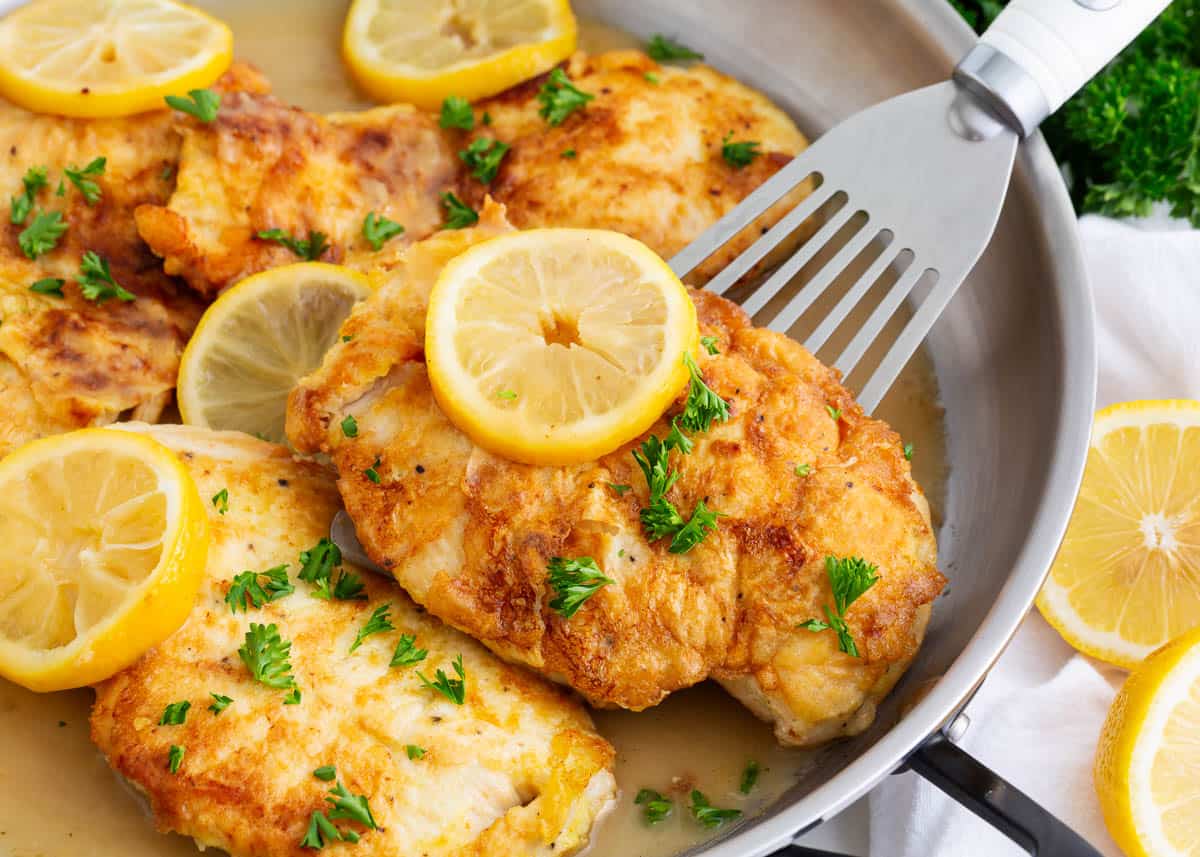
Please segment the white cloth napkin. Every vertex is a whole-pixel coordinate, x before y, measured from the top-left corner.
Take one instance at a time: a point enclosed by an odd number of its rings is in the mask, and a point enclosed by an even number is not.
[[[960,745],[1075,829],[1107,857],[1121,857],[1107,833],[1093,791],[1091,775],[1096,738],[1124,672],[1075,653],[1035,611],[1026,620],[967,710],[971,724]],[[1088,215],[1080,220],[1080,232],[1097,307],[1099,362],[1098,407],[1125,400],[1155,398],[1200,398],[1200,233],[1160,215],[1142,221],[1120,222]],[[887,778],[869,797],[871,857],[1016,857],[1024,852],[984,822],[912,773]]]

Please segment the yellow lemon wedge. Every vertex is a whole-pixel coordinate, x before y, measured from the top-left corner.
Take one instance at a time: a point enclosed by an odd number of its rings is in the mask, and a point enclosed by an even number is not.
[[[341,266],[317,262],[304,262],[272,269],[250,276],[223,293],[205,312],[182,356],[176,394],[184,423],[214,429],[239,430],[275,442],[285,442],[286,398],[299,379],[319,367],[325,352],[336,342],[341,325],[354,305],[372,292],[370,281],[360,273]]]
[[[367,93],[380,101],[406,101],[428,110],[436,110],[447,96],[456,95],[472,101],[492,95],[549,70],[570,55],[577,43],[577,24],[567,0],[449,0],[435,3],[428,0],[355,0],[348,13],[343,36],[343,56],[353,76]]]
[[[0,94],[30,111],[80,117],[115,117],[165,108],[164,97],[210,86],[228,67],[232,59],[232,32],[223,23],[187,5],[169,0],[33,0],[0,20]]]
[[[479,445],[505,457],[532,464],[564,465],[594,460],[645,432],[684,389],[689,376],[683,357],[686,351],[695,356],[699,335],[695,307],[686,289],[665,263],[644,244],[614,231],[578,229],[538,229],[500,236],[467,250],[444,267],[431,293],[426,325],[426,359],[434,396],[450,419]]]
[[[1109,832],[1127,857],[1193,857],[1200,854],[1200,629],[1196,629],[1150,656],[1129,677],[1112,706],[1100,738],[1094,772],[1095,787]]]
[[[204,573],[208,543],[207,513],[187,470],[172,452],[148,437],[124,431],[87,429],[31,442],[0,460],[0,543],[6,547],[0,565],[0,675],[35,691],[52,691],[95,684],[127,666],[178,628],[191,611]]]
[[[1157,647],[1200,624],[1200,401],[1142,401],[1113,405],[1097,414],[1080,494],[1062,546],[1036,604],[1047,620],[1078,650],[1110,663],[1132,669]]]

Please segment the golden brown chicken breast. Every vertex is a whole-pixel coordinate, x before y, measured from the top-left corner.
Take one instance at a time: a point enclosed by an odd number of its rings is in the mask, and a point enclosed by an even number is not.
[[[239,857],[306,855],[317,811],[339,830],[362,838],[358,846],[340,844],[325,833],[326,852],[407,857],[503,857],[572,854],[587,843],[596,816],[614,799],[613,750],[593,729],[585,710],[564,692],[519,668],[503,664],[479,645],[421,611],[391,582],[346,566],[330,571],[328,589],[350,600],[316,598],[317,586],[299,579],[300,552],[318,545],[340,503],[332,478],[322,466],[295,459],[283,448],[236,433],[177,427],[127,426],[147,432],[183,457],[204,497],[228,491],[228,511],[209,510],[212,537],[205,580],[197,605],[184,626],[134,665],[97,687],[91,736],[114,768],[148,799],[157,824]],[[291,645],[289,662],[297,693],[256,682],[239,655],[251,623],[273,627]],[[334,807],[338,789],[364,798],[376,829],[358,820],[339,819]],[[233,588],[235,574],[274,569],[276,581],[259,574],[259,596]],[[423,683],[420,674],[435,682],[462,678],[461,703]],[[390,627],[356,641],[372,616],[387,604]],[[190,703],[179,724],[161,723],[169,706]],[[180,758],[171,771],[172,746]]]
[[[441,265],[463,248],[509,229],[493,205],[475,229],[443,234],[409,248],[382,289],[355,309],[341,330],[351,341],[336,344],[320,369],[299,384],[289,401],[288,434],[298,450],[330,453],[339,471],[338,487],[371,559],[391,571],[417,602],[502,655],[576,688],[595,704],[641,709],[712,675],[770,722],[783,743],[808,745],[867,728],[879,698],[896,682],[921,643],[930,603],[943,587],[926,506],[893,430],[864,414],[835,375],[794,341],[751,324],[736,305],[708,293],[693,292],[703,335],[715,337],[718,354],[698,356],[705,381],[729,403],[730,419],[695,437],[693,452],[676,458],[680,476],[669,497],[682,510],[702,501],[721,513],[716,530],[688,553],[670,553],[666,541],[647,542],[639,517],[649,492],[630,444],[592,463],[569,467],[533,467],[501,459],[476,446],[447,419],[433,398],[423,360],[424,305]],[[878,566],[880,581],[848,609],[846,620],[860,657],[841,652],[836,634],[800,627],[833,603],[826,568],[827,557],[863,559]],[[553,557],[591,557],[613,582],[599,590],[569,619],[552,610],[546,568]],[[357,420],[357,436],[347,438],[340,424],[348,414]],[[652,429],[665,438],[675,406]]]

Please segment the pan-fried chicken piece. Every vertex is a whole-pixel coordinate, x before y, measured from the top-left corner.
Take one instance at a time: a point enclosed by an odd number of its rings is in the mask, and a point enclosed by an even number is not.
[[[138,236],[133,211],[140,204],[165,202],[170,194],[181,142],[173,112],[166,109],[120,119],[77,119],[35,114],[0,101],[0,185],[11,196],[21,196],[23,176],[30,167],[45,167],[49,184],[36,195],[34,210],[23,224],[13,224],[5,208],[0,245],[0,411],[6,415],[0,428],[0,456],[34,437],[112,422],[124,414],[148,421],[156,420],[172,395],[181,351],[203,308],[203,302],[183,284],[163,274],[160,263]],[[108,261],[114,279],[137,297],[132,303],[111,299],[99,304],[83,298],[75,282],[84,251],[93,251]],[[30,261],[19,247],[18,236],[39,210],[60,211],[69,227],[53,250]],[[81,169],[100,156],[106,159],[103,174],[86,177],[98,186],[100,197],[92,204],[64,175],[65,168]],[[266,83],[250,66],[234,65],[216,86],[225,93],[238,89],[265,91]],[[31,292],[30,284],[48,278],[64,279],[63,298]]]
[[[142,206],[137,212],[138,229],[155,253],[163,257],[166,272],[182,276],[195,290],[210,296],[246,275],[299,260],[290,248],[256,237],[259,232],[277,229],[305,241],[311,231],[323,233],[330,246],[319,258],[366,269],[385,259],[362,236],[364,219],[370,212],[402,224],[406,232],[390,241],[384,251],[395,252],[411,240],[428,235],[444,222],[439,193],[457,182],[462,164],[435,119],[409,106],[395,105],[357,113],[335,114],[325,118],[285,105],[273,97],[244,94],[225,99],[214,123],[186,126],[177,186],[168,203]]]
[[[833,371],[785,336],[754,327],[738,307],[705,291],[693,292],[703,335],[716,337],[719,354],[698,356],[705,381],[729,403],[732,418],[695,437],[694,451],[671,456],[681,475],[669,497],[685,514],[700,500],[721,513],[717,529],[689,553],[669,554],[665,540],[648,545],[638,516],[649,490],[628,445],[592,463],[568,467],[536,467],[510,462],[477,447],[446,418],[431,394],[423,356],[424,308],[440,266],[470,243],[486,239],[508,228],[494,206],[475,229],[436,237],[409,248],[381,290],[354,309],[322,367],[299,384],[290,397],[287,432],[297,450],[329,453],[339,471],[338,487],[371,559],[391,571],[417,602],[502,655],[576,688],[595,704],[640,709],[659,703],[667,694],[712,676],[773,725],[786,744],[813,744],[868,727],[878,701],[903,673],[922,640],[931,602],[943,587],[927,507],[893,430],[864,414]],[[799,628],[833,603],[824,565],[827,556],[863,558],[878,565],[881,580],[850,608],[847,619],[861,658],[839,652],[836,635]],[[546,565],[554,557],[591,557],[611,579],[568,620],[551,610]],[[348,414],[357,420],[357,436],[347,438],[340,425]],[[652,429],[663,438],[676,405]]]
[[[337,826],[360,834],[360,844],[334,853],[439,857],[504,857],[571,854],[587,843],[595,817],[614,798],[613,750],[593,729],[585,710],[564,692],[517,667],[505,665],[477,644],[416,608],[392,582],[363,573],[363,600],[319,600],[311,584],[298,580],[298,554],[323,538],[340,503],[331,475],[320,465],[295,459],[283,448],[236,433],[180,427],[123,426],[148,433],[183,456],[204,498],[227,488],[228,512],[209,511],[212,536],[205,583],[186,625],[130,667],[99,686],[91,720],[93,739],[116,770],[149,800],[157,825],[240,857],[312,854],[301,846],[314,811],[330,812],[329,791],[340,783],[353,795],[364,795],[379,829],[339,820]],[[288,691],[255,682],[237,654],[251,622],[276,625],[282,638],[291,642],[290,663],[301,700],[285,705]],[[233,577],[247,569],[261,571],[287,562],[293,593],[234,614],[226,601]],[[435,680],[438,669],[456,678],[452,663],[460,654],[466,677],[463,705],[423,685],[416,672]],[[386,603],[394,629],[370,635],[354,653],[350,647],[372,613]],[[411,651],[428,650],[424,661],[389,667],[403,633],[415,637]],[[187,700],[192,704],[183,725],[158,725],[167,705]],[[171,745],[184,748],[177,774],[167,769]],[[336,779],[323,783],[312,772],[323,765],[336,766]],[[215,693],[232,700],[218,715],[209,709]]]
[[[487,187],[472,181],[464,188],[469,200],[478,201],[486,191],[505,205],[511,222],[519,228],[563,226],[613,229],[638,238],[666,259],[673,256],[806,147],[807,141],[787,115],[761,93],[709,67],[697,64],[686,68],[659,65],[640,51],[622,51],[589,56],[578,53],[564,66],[574,86],[595,98],[553,128],[539,114],[538,93],[547,77],[532,80],[477,105],[477,113],[489,115],[492,124],[476,128],[474,137],[491,137],[511,145],[496,179]],[[704,283],[809,192],[805,185],[702,265],[693,279]],[[759,154],[746,166],[733,166],[721,155],[725,137],[731,142],[757,142]]]

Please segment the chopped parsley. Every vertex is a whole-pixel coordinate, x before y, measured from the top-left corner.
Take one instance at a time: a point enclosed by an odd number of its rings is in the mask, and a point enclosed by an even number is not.
[[[65,196],[66,192],[66,188],[64,180],[61,177],[55,191],[55,196],[60,197]]]
[[[337,829],[321,811],[313,811],[310,817],[309,825],[304,836],[298,845],[303,849],[320,849],[330,842],[342,841],[343,837],[341,832]]]
[[[717,518],[721,513],[708,509],[703,499],[696,502],[690,519],[675,532],[669,547],[669,552],[677,554],[685,553],[704,540],[708,533],[717,528]]]
[[[100,186],[91,177],[103,175],[106,167],[106,157],[96,157],[83,168],[71,167],[64,169],[65,176],[83,195],[88,205],[93,205],[101,199],[102,192]]]
[[[302,698],[300,688],[293,688],[285,698],[283,704],[286,705],[293,705],[300,704]]]
[[[704,794],[694,789],[691,793],[691,804],[690,808],[693,816],[701,825],[707,828],[713,828],[718,827],[728,821],[734,820],[742,816],[741,810],[735,809],[720,809],[711,806]]]
[[[387,241],[404,233],[404,226],[372,211],[368,213],[364,219],[362,227],[362,235],[375,251],[379,251]]]
[[[212,496],[211,503],[218,513],[222,515],[226,514],[229,508],[228,492],[227,488],[223,488]]]
[[[115,298],[123,302],[135,301],[136,296],[125,289],[114,279],[111,273],[108,260],[91,251],[87,251],[82,256],[77,281],[84,298],[99,303]]]
[[[409,760],[416,760],[425,756],[427,751],[423,748],[417,745],[409,744],[404,747]]]
[[[229,606],[232,613],[245,612],[251,607],[260,608],[266,603],[277,600],[295,591],[287,575],[288,564],[283,564],[261,572],[247,570],[235,576],[225,597],[225,601]]]
[[[843,415],[841,410],[830,405],[826,405],[826,410],[830,417],[835,421],[839,421]]]
[[[689,394],[683,411],[678,418],[684,429],[690,432],[708,432],[713,421],[723,422],[729,419],[728,403],[707,386],[699,369],[689,353],[685,352],[683,358],[690,374]]]
[[[673,802],[654,790],[642,788],[638,791],[634,803],[643,807],[643,816],[646,822],[651,825],[659,823],[671,815],[673,808]]]
[[[328,248],[327,236],[321,232],[309,229],[307,239],[300,239],[281,229],[276,228],[257,232],[257,237],[261,240],[274,242],[289,249],[297,256],[307,261],[317,260]]]
[[[64,295],[62,288],[65,282],[62,278],[45,278],[35,282],[29,287],[31,291],[63,299]]]
[[[678,60],[694,60],[703,59],[703,55],[678,42],[659,34],[654,34],[645,46],[646,53],[653,59],[659,62]]]
[[[19,195],[11,198],[10,219],[15,226],[23,224],[31,212],[37,195],[48,183],[47,167],[43,166],[29,167],[22,178],[23,192]]]
[[[416,648],[415,635],[404,634],[399,639],[389,664],[390,667],[396,667],[411,666],[424,660],[428,654],[428,650]]]
[[[381,458],[377,454],[372,465],[364,471],[364,475],[374,484],[380,484],[382,481],[377,469],[381,466]]]
[[[490,114],[486,110],[481,118],[482,125],[487,126],[492,126],[492,118]]]
[[[762,154],[759,150],[761,144],[757,141],[750,141],[732,142],[733,132],[729,132],[722,140],[722,146],[721,153],[724,160],[731,166],[737,169],[741,169],[747,166]]]
[[[472,141],[467,148],[458,152],[458,156],[471,171],[471,175],[483,183],[487,184],[494,180],[503,159],[511,147],[494,139],[479,137]]]
[[[358,425],[354,415],[347,415],[341,422],[341,428],[345,437],[350,438],[355,438],[358,434]]]
[[[157,725],[183,725],[186,720],[188,712],[191,706],[190,701],[185,700],[168,704],[160,718]]]
[[[462,662],[462,657],[460,653],[453,663],[453,668],[457,675],[457,679],[449,678],[440,667],[436,670],[434,682],[428,679],[418,670],[417,675],[424,686],[441,694],[456,705],[463,705],[465,701],[465,672]]]
[[[239,656],[254,679],[267,686],[276,689],[290,689],[295,687],[295,681],[289,660],[291,645],[290,641],[283,641],[275,624],[265,625],[251,623],[243,645],[238,651]]]
[[[214,716],[218,715],[228,707],[234,701],[231,697],[215,693],[210,691],[210,696],[213,701],[206,709],[213,712]]]
[[[833,610],[828,606],[823,607],[827,622],[811,618],[799,626],[815,633],[831,629],[837,634],[840,651],[859,658],[858,650],[844,617],[850,606],[879,580],[878,567],[859,557],[840,558],[826,555],[826,570],[834,599]]]
[[[719,355],[718,340],[716,336],[703,336],[700,340],[701,344],[706,350],[709,355]]]
[[[373,830],[378,827],[370,811],[367,798],[362,795],[355,796],[348,791],[340,781],[335,787],[329,791],[330,797],[325,798],[333,807],[329,812],[329,819],[342,819],[356,821]]]
[[[439,123],[440,127],[444,129],[456,128],[462,130],[469,131],[473,129],[474,123],[474,117],[471,105],[466,99],[459,96],[450,96],[442,101]]]
[[[507,389],[503,389],[496,392],[496,397],[505,400],[514,400],[518,398],[517,393],[514,391]]]
[[[298,578],[303,581],[315,584],[331,576],[333,568],[340,565],[342,561],[341,551],[336,544],[323,536],[314,547],[300,553],[299,560],[301,567]]]
[[[332,781],[336,779],[336,767],[331,765],[325,765],[317,768],[312,772],[314,777],[319,780],[327,782]]]
[[[619,496],[624,496],[624,494],[631,490],[631,486],[627,484],[606,483],[610,489],[614,491]]]
[[[808,476],[811,471],[811,465],[806,463],[796,465],[794,472],[797,476],[804,477]]]
[[[591,557],[583,557],[572,559],[552,556],[547,567],[547,584],[553,588],[557,594],[549,603],[550,608],[558,613],[565,619],[571,618],[585,602],[604,586],[616,583],[604,574]]]
[[[35,215],[32,221],[18,236],[18,243],[23,253],[30,259],[34,259],[56,247],[60,238],[68,229],[68,225],[62,218],[62,213],[58,211],[40,212]]]
[[[643,76],[646,81],[654,85],[660,84],[661,80],[660,76],[654,72],[645,72]]]
[[[561,157],[564,159],[575,159],[577,156],[577,151],[573,148],[569,148],[561,151]]]
[[[759,763],[754,760],[748,760],[742,772],[739,790],[742,794],[748,795],[755,787],[758,781],[761,771]]]
[[[479,216],[475,210],[461,201],[454,193],[448,191],[442,193],[440,197],[442,205],[446,212],[446,218],[441,229],[463,229],[478,222]]]
[[[185,752],[184,747],[172,744],[169,748],[168,759],[168,770],[173,774],[177,774],[181,765]]]
[[[539,115],[551,126],[558,126],[572,113],[585,107],[587,103],[594,99],[594,95],[582,91],[575,87],[562,68],[554,68],[537,94],[537,99],[540,103]]]
[[[903,455],[906,460],[911,461],[913,455],[914,449],[914,445],[910,442],[908,442],[903,445]]]
[[[390,603],[385,603],[374,610],[366,623],[357,633],[355,638],[348,651],[353,654],[370,635],[395,630],[390,618]]]
[[[365,586],[358,575],[339,568],[336,579],[331,576],[320,579],[316,582],[316,588],[312,593],[313,597],[325,600],[333,599],[342,601],[359,600],[366,600],[367,596],[364,590]]]
[[[220,95],[208,89],[194,89],[189,91],[187,97],[172,95],[165,96],[164,100],[169,107],[191,115],[203,123],[211,123],[217,116],[221,99]]]

